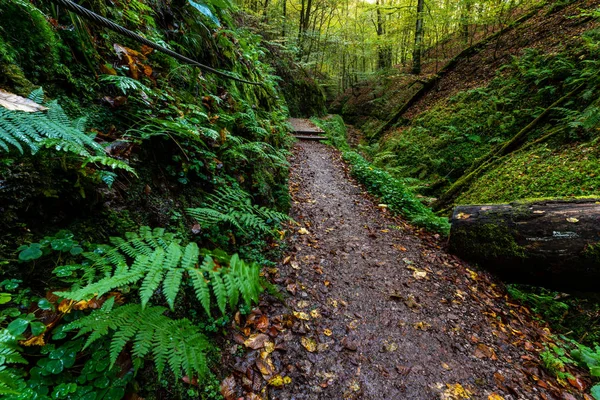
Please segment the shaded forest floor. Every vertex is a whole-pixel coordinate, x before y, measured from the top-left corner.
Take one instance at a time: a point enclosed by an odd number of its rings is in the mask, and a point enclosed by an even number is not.
[[[226,398],[315,399],[365,398],[370,399],[572,399],[590,398],[579,391],[589,385],[589,380],[578,371],[571,371],[578,379],[560,382],[545,372],[538,354],[553,342],[550,330],[537,321],[528,309],[511,301],[502,285],[489,275],[448,254],[440,238],[417,230],[391,214],[351,178],[337,150],[322,144],[301,142],[295,146],[291,162],[290,190],[293,197],[292,216],[299,225],[291,224],[287,234],[288,255],[277,267],[265,271],[268,278],[286,289],[283,302],[269,295],[247,316],[236,315],[235,330],[227,361],[233,372],[222,385]]]

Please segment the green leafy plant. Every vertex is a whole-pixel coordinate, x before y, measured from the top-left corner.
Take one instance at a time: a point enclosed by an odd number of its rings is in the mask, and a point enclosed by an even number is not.
[[[560,379],[566,379],[573,378],[572,374],[565,371],[565,364],[573,364],[573,361],[568,355],[564,348],[556,345],[551,345],[545,348],[547,349],[540,353],[540,357],[544,367],[546,370]]]
[[[235,228],[241,232],[247,234],[253,231],[258,231],[265,234],[271,233],[278,224],[289,219],[287,215],[268,208],[252,204],[250,195],[238,187],[221,186],[214,193],[207,196],[204,202],[205,207],[201,208],[191,208],[187,209],[188,213],[200,223],[200,225],[206,228],[222,224],[226,224]]]
[[[365,185],[368,191],[377,196],[393,211],[403,215],[416,225],[424,227],[429,230],[447,235],[450,229],[450,224],[446,218],[436,216],[434,212],[415,197],[414,193],[409,190],[403,182],[393,177],[386,171],[375,167],[356,152],[351,150],[346,140],[346,133],[345,126],[340,117],[336,116],[327,120],[316,122],[323,128],[333,144],[341,150],[343,159],[351,165],[351,173],[357,180]]]
[[[94,311],[89,315],[73,322],[66,326],[65,331],[79,329],[77,336],[89,335],[83,348],[84,350],[97,340],[107,335],[111,335],[110,352],[110,367],[112,368],[128,342],[133,341],[132,357],[142,359],[151,353],[160,376],[167,365],[176,376],[180,377],[182,372],[189,376],[205,375],[208,371],[205,353],[210,346],[204,335],[187,319],[174,320],[163,315],[168,310],[163,307],[151,307],[145,308],[137,304],[130,304],[114,308],[114,297],[110,297],[99,310]]]
[[[152,230],[147,227],[141,227],[139,232],[128,232],[124,239],[116,237],[111,238],[112,245],[101,246],[95,251],[82,254],[88,260],[84,264],[61,266],[54,270],[57,275],[63,277],[71,277],[79,271],[84,271],[82,278],[89,284],[70,291],[63,291],[55,293],[65,298],[79,301],[101,296],[115,289],[140,283],[139,288],[141,307],[144,308],[160,286],[168,305],[172,310],[184,279],[190,282],[194,289],[195,295],[210,316],[211,292],[220,311],[224,314],[228,305],[233,309],[238,303],[240,298],[249,306],[253,301],[257,301],[262,288],[260,281],[260,265],[253,263],[248,265],[236,255],[230,257],[223,253],[217,252],[212,255],[207,252],[203,258],[196,243],[181,245],[179,239],[159,228]]]
[[[576,362],[581,366],[589,369],[590,375],[596,379],[600,378],[600,346],[595,345],[593,349],[587,346],[575,342],[576,348],[571,351],[571,355]],[[595,399],[600,399],[600,384],[596,384],[592,387],[590,392]]]
[[[32,153],[36,153],[45,139],[54,139],[60,141],[51,143],[59,150],[63,149],[60,144],[73,145],[64,149],[70,152],[77,148],[77,153],[82,155],[103,154],[103,148],[90,137],[84,133],[85,117],[73,121],[69,119],[58,103],[54,101],[47,104],[48,110],[35,112],[12,111],[0,106],[0,148],[9,151],[9,143],[23,154],[23,144],[27,146]],[[43,99],[43,92],[41,88],[31,93],[29,98],[37,103],[41,103]]]

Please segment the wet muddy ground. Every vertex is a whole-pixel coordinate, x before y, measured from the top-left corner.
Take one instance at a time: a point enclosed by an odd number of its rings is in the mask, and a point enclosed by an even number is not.
[[[443,239],[414,228],[390,213],[351,178],[337,151],[322,143],[300,142],[295,146],[291,162],[290,190],[293,197],[292,216],[298,224],[290,224],[287,233],[288,254],[278,267],[265,270],[265,276],[284,290],[283,303],[268,294],[249,316],[236,315],[227,363],[233,372],[221,385],[226,399],[492,399],[590,399],[579,392],[590,383],[580,375],[576,382],[559,382],[542,369],[539,354],[552,339],[547,328],[534,320],[529,310],[508,298],[504,287],[487,274],[446,253]]]

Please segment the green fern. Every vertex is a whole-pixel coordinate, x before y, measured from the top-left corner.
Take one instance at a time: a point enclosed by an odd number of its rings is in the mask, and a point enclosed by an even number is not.
[[[21,356],[22,350],[18,345],[18,338],[7,329],[5,328],[0,330],[0,396],[5,395],[18,395],[21,387],[25,386],[21,376],[12,369],[8,368],[6,364],[27,364],[27,361]]]
[[[110,75],[103,75],[100,77],[100,81],[106,84],[113,85],[118,89],[125,95],[127,95],[129,91],[137,92],[139,91],[143,92],[147,94],[152,94],[152,89],[143,84],[139,81],[135,79],[124,76]]]
[[[152,307],[144,308],[137,304],[130,304],[114,308],[114,297],[110,297],[103,305],[101,309],[94,311],[89,315],[67,325],[65,330],[80,329],[76,337],[90,334],[84,346],[85,349],[98,339],[108,335],[112,336],[110,346],[110,362],[112,367],[128,342],[133,342],[132,353],[133,357],[141,359],[151,354],[160,376],[167,365],[177,377],[182,377],[182,372],[189,377],[200,375],[204,376],[208,371],[205,352],[211,347],[204,335],[187,319],[174,320],[164,315],[167,309],[163,307]]]
[[[79,146],[78,154],[83,152],[87,155],[104,153],[102,147],[94,141],[92,136],[86,135],[83,131],[86,119],[71,120],[56,101],[45,104],[49,109],[45,112],[35,112],[31,113],[19,111],[13,111],[0,107],[0,148],[9,152],[11,146],[24,153],[23,144],[34,154],[40,149],[39,143],[46,139],[55,139],[62,143],[72,143]],[[43,91],[39,89],[31,93],[30,99],[40,102],[43,98]]]
[[[127,233],[125,238],[111,237],[112,246],[100,246],[96,251],[82,254],[88,261],[80,266],[71,266],[85,271],[83,278],[88,285],[66,292],[56,292],[62,297],[78,301],[98,297],[118,288],[138,284],[141,305],[144,309],[156,291],[162,286],[162,293],[172,311],[183,281],[190,282],[200,303],[209,315],[212,295],[216,300],[216,304],[222,313],[226,312],[227,304],[232,310],[236,307],[241,297],[247,306],[257,301],[262,289],[260,281],[260,266],[255,263],[247,264],[236,255],[230,257],[222,253],[208,254],[202,258],[197,243],[190,243],[184,246],[171,234],[159,228],[153,230],[143,226],[138,233]]]
[[[43,148],[47,148],[74,154],[84,158],[82,168],[91,163],[111,168],[124,170],[137,176],[136,172],[125,162],[107,156],[102,146],[94,141],[93,136],[85,135],[85,118],[71,120],[57,102],[53,101],[45,105],[49,108],[46,112],[30,112],[13,111],[0,107],[0,150],[9,151],[14,147],[23,155],[25,146],[33,155]],[[41,87],[30,94],[29,99],[39,103],[43,102],[44,95]]]
[[[268,208],[255,205],[251,203],[250,195],[237,187],[230,187],[222,186],[215,191],[215,193],[207,196],[205,202],[206,207],[200,208],[188,208],[187,210],[190,215],[197,220],[200,225],[207,228],[221,224],[227,224],[234,227],[242,232],[247,234],[251,231],[258,231],[262,233],[271,233],[278,224],[289,219],[287,215]]]

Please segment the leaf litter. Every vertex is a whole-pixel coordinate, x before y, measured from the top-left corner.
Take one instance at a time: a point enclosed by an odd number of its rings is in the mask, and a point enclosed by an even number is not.
[[[285,291],[283,301],[265,293],[259,306],[248,315],[237,315],[232,324],[232,352],[225,352],[223,363],[232,373],[223,380],[221,387],[224,398],[267,399],[485,399],[492,400],[585,398],[581,389],[591,381],[583,372],[567,365],[570,373],[578,379],[575,385],[559,381],[543,369],[539,354],[553,340],[549,328],[537,321],[528,309],[510,300],[502,284],[486,273],[445,252],[441,238],[416,229],[394,216],[353,181],[336,151],[321,144],[301,142],[295,146],[291,162],[290,189],[293,201],[292,217],[306,227],[291,226],[282,228],[299,233],[285,236],[288,252],[266,277]]]

